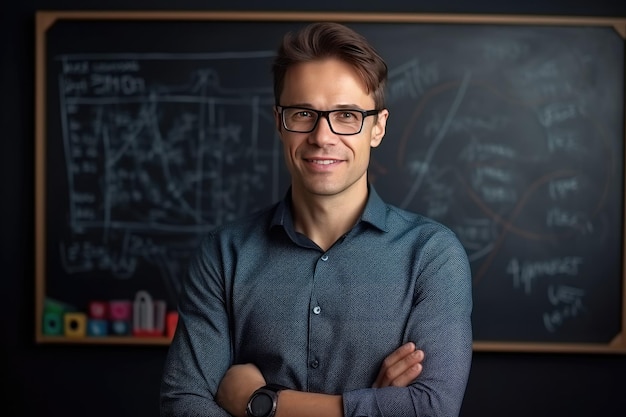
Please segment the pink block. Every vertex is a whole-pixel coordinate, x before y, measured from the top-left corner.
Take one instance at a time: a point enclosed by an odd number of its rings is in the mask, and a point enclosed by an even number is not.
[[[132,318],[132,310],[133,312],[132,302],[129,300],[113,300],[109,302],[109,316],[110,320],[119,321],[130,321]]]
[[[106,319],[108,311],[107,312],[108,303],[103,301],[93,301],[89,303],[89,317],[93,319]]]

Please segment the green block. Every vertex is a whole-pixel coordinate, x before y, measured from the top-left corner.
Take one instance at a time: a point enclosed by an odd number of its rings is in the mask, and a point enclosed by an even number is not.
[[[53,311],[49,311],[44,313],[43,318],[43,334],[48,335],[62,335],[64,330],[63,325],[63,314],[60,312]]]

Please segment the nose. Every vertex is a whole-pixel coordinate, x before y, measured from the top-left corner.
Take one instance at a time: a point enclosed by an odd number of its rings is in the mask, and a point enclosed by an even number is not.
[[[314,129],[314,130],[309,133],[308,139],[309,143],[314,144],[320,147],[335,143],[337,140],[337,135],[333,133],[330,127],[330,122],[327,114],[320,116]]]

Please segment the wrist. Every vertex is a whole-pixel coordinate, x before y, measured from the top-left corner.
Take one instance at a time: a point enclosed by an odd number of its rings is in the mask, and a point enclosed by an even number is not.
[[[254,391],[249,398],[246,409],[246,415],[249,417],[275,417],[278,404],[278,398],[280,391],[284,390],[289,388],[276,384],[268,384]]]

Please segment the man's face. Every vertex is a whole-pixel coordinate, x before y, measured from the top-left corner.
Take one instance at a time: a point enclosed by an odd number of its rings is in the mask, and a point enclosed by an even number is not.
[[[366,191],[367,178],[366,174],[369,162],[371,148],[379,145],[384,135],[388,113],[385,109],[376,116],[365,117],[361,133],[347,136],[333,133],[326,118],[321,117],[314,130],[309,133],[298,133],[288,131],[283,127],[279,108],[275,113],[276,123],[283,145],[285,160],[292,177],[293,193],[327,196],[344,194],[349,195],[355,190]],[[374,110],[374,101],[371,95],[366,92],[365,86],[352,67],[336,59],[329,59],[300,64],[288,69],[285,77],[283,90],[279,102],[281,106],[295,106],[324,111],[341,109]]]

